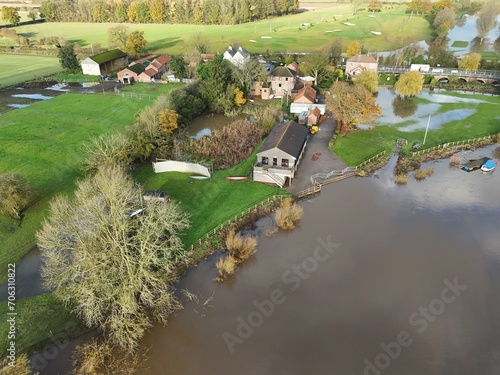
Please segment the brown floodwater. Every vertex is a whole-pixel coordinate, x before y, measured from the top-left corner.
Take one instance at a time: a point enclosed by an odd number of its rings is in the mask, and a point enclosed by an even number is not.
[[[192,120],[189,124],[186,129],[187,131],[192,137],[199,138],[205,135],[210,135],[213,130],[220,129],[228,125],[233,122],[244,118],[246,115],[241,115],[234,117],[228,117],[222,114],[214,114],[202,115]]]
[[[411,177],[407,186],[396,186],[392,179],[393,158],[387,166],[370,177],[349,179],[326,186],[318,197],[303,202],[303,219],[295,230],[266,237],[264,233],[270,226],[270,218],[260,219],[254,232],[260,237],[257,253],[239,269],[233,280],[219,284],[212,280],[216,275],[215,262],[221,254],[215,254],[190,271],[178,284],[178,290],[186,289],[198,296],[198,302],[184,299],[184,308],[171,318],[167,326],[154,326],[141,343],[141,348],[149,348],[148,359],[138,373],[158,375],[239,374],[454,375],[491,375],[500,373],[500,227],[500,174],[483,174],[479,171],[469,173],[449,167],[446,160],[426,163],[435,167],[435,174],[420,183]],[[64,358],[57,358],[41,373],[46,374],[65,374]],[[476,151],[477,156],[490,156],[495,146]]]

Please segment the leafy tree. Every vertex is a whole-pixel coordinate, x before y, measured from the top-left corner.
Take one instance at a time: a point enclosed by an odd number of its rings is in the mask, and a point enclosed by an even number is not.
[[[326,67],[328,66],[330,60],[329,56],[328,51],[324,49],[320,49],[312,52],[306,55],[305,56],[301,64],[301,71],[302,71],[311,76],[314,77],[316,85],[319,85],[327,75]]]
[[[480,54],[478,53],[469,53],[471,54],[464,55],[460,61],[459,60],[458,67],[461,69],[469,71],[477,71],[479,67],[482,58]]]
[[[407,8],[411,13],[412,14],[415,12],[417,14],[422,11],[422,0],[412,0],[407,4]]]
[[[382,10],[383,6],[381,0],[370,0],[368,7],[368,10],[374,12],[379,12]]]
[[[150,8],[150,12],[151,20],[154,22],[164,22],[166,18],[166,12],[165,5],[163,0],[152,0]]]
[[[476,21],[476,26],[478,34],[477,36],[481,39],[481,43],[484,38],[495,25],[496,23],[496,18],[499,13],[500,9],[500,5],[497,0],[490,0],[484,4],[483,8],[479,11],[477,20]]]
[[[107,33],[108,41],[108,48],[111,49],[117,48],[121,49],[125,49],[126,44],[129,33],[129,27],[122,25],[118,25],[108,29]]]
[[[169,64],[170,66],[170,70],[175,73],[174,74],[175,78],[177,78],[181,80],[185,78],[186,77],[187,67],[187,63],[182,55],[178,55],[173,57],[172,58]]]
[[[26,207],[30,200],[32,190],[28,182],[24,178],[17,174],[9,173],[0,174],[0,214],[5,215],[17,220],[21,219],[21,212]]]
[[[162,132],[168,133],[172,133],[178,126],[178,115],[174,110],[166,109],[164,110],[163,110],[158,113],[158,117],[160,126]]]
[[[215,111],[220,112],[225,109],[224,102],[227,101],[227,88],[232,82],[231,67],[231,63],[224,59],[222,55],[217,55],[213,60],[203,65],[205,70],[206,78],[201,83],[199,90],[204,101],[209,104],[210,108]]]
[[[1,9],[2,19],[12,24],[18,24],[20,20],[20,16],[16,8],[4,5]]]
[[[28,13],[27,15],[29,19],[30,18],[33,21],[35,21],[38,16],[38,14],[35,10],[31,9]]]
[[[357,85],[361,85],[365,87],[371,94],[378,92],[378,76],[376,71],[370,70],[363,70],[362,72],[354,76],[354,83]]]
[[[406,97],[410,97],[418,95],[422,91],[424,79],[424,76],[420,73],[416,71],[409,71],[401,74],[394,87],[396,94],[402,95]]]
[[[101,1],[96,1],[92,6],[92,17],[94,22],[100,22],[100,23],[109,21],[109,9],[106,3],[105,3]]]
[[[405,118],[413,115],[416,111],[418,107],[418,103],[416,102],[415,98],[411,97],[405,97],[398,95],[396,95],[392,102],[393,108],[393,114],[401,118]]]
[[[245,61],[241,67],[237,67],[231,64],[232,74],[233,80],[243,89],[247,92],[252,86],[254,82],[262,82],[267,80],[267,73],[263,65],[259,63],[256,59],[250,59]]]
[[[354,42],[349,43],[346,49],[346,54],[348,58],[352,57],[360,53],[361,51],[361,46],[359,42],[355,41],[352,41]]]
[[[234,101],[236,105],[236,106],[240,107],[242,105],[246,103],[246,98],[244,97],[244,93],[237,87],[233,87],[234,97]]]
[[[147,23],[151,21],[150,13],[150,9],[149,5],[147,1],[144,0],[139,3],[138,10],[138,21],[141,23]]]
[[[342,134],[346,134],[349,130],[354,129],[360,124],[373,124],[376,118],[380,116],[381,112],[381,108],[375,102],[375,98],[364,86],[351,84],[347,82],[336,81],[330,89],[331,94],[327,98],[327,106],[335,115],[336,120],[339,122]]]
[[[438,37],[444,37],[453,26],[454,26],[456,15],[453,9],[449,8],[444,8],[437,13],[434,19],[433,26],[435,27]]]
[[[52,22],[57,20],[57,16],[56,5],[50,0],[45,0],[41,2],[40,11],[40,16],[41,18],[45,18],[47,21]]]
[[[179,233],[189,226],[187,217],[174,201],[146,201],[143,212],[131,218],[127,213],[141,208],[140,198],[143,192],[122,169],[115,166],[100,169],[97,174],[77,183],[74,199],[60,195],[50,202],[50,214],[37,235],[38,246],[41,250],[43,263],[41,271],[45,287],[54,290],[55,296],[81,318],[87,326],[102,329],[109,337],[111,342],[127,350],[134,349],[147,328],[151,326],[151,316],[165,323],[167,315],[178,308],[179,303],[168,284],[173,280],[182,245]]]
[[[144,50],[147,43],[144,37],[144,31],[135,30],[128,35],[125,45],[124,51],[132,56],[137,56]]]
[[[124,2],[119,2],[116,6],[114,13],[116,21],[120,23],[127,22],[129,19],[126,6],[122,3]]]
[[[330,62],[335,65],[336,65],[340,64],[342,60],[342,56],[345,50],[345,46],[343,42],[342,38],[337,38],[332,41],[332,42],[330,46],[329,51]]]
[[[133,1],[132,1],[128,7],[127,12],[129,22],[133,22],[132,23],[140,21],[139,20],[139,1],[135,0]]]
[[[58,57],[62,68],[68,71],[72,72],[76,72],[80,71],[81,67],[76,54],[74,51],[74,46],[69,43],[65,45],[58,45]]]
[[[185,124],[195,117],[201,114],[206,110],[207,106],[202,98],[198,89],[199,85],[198,83],[194,83],[172,90],[168,98],[168,103],[167,107],[176,111],[180,115],[179,122]]]

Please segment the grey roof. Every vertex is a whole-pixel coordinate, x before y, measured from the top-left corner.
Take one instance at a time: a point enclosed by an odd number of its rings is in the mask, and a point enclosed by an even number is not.
[[[297,73],[291,70],[287,67],[283,66],[278,66],[272,71],[271,76],[278,77],[294,77],[296,74]]]
[[[236,53],[237,51],[230,45],[227,50],[227,51],[231,56],[232,58]]]
[[[240,46],[238,50],[242,56],[246,57],[250,56],[250,53],[244,48]]]
[[[276,125],[261,146],[258,153],[265,151],[275,148],[275,147],[283,151],[297,159],[300,155],[304,144],[307,138],[308,132],[306,127],[293,121],[283,123]]]

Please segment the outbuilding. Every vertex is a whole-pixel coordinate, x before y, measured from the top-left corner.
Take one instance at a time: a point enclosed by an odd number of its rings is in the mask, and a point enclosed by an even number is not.
[[[122,51],[118,49],[108,51],[88,57],[81,62],[82,73],[88,75],[94,75],[99,76],[108,73],[112,71],[121,69],[128,64],[127,54]]]

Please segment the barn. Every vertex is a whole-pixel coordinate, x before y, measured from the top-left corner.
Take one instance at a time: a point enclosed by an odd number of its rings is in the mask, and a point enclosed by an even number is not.
[[[89,75],[95,75],[99,76],[108,73],[112,71],[121,69],[128,64],[127,54],[122,51],[118,49],[107,51],[99,54],[88,57],[81,62],[82,73]]]

